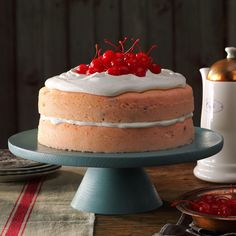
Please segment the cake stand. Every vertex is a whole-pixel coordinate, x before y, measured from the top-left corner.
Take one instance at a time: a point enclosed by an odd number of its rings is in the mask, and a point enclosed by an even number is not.
[[[195,128],[195,138],[193,143],[179,148],[161,151],[151,152],[129,153],[90,153],[65,151],[54,149],[38,144],[37,139],[37,129],[27,131],[16,134],[10,137],[8,143],[10,151],[17,156],[27,159],[45,163],[55,164],[68,166],[89,167],[86,172],[84,177],[72,201],[71,206],[77,210],[102,214],[124,214],[142,212],[153,210],[161,206],[162,202],[155,188],[151,182],[143,167],[165,165],[188,162],[208,157],[215,154],[220,151],[223,145],[223,137],[217,133],[210,130],[199,128]]]

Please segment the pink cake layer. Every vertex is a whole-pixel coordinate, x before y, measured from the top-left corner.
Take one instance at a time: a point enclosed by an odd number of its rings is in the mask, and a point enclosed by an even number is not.
[[[159,150],[173,148],[191,143],[194,137],[194,129],[192,119],[189,118],[184,121],[168,126],[158,126],[147,128],[116,128],[92,126],[81,126],[63,123],[57,124],[53,124],[49,121],[41,120],[39,124],[38,141],[40,143],[53,148],[78,151],[91,152],[138,152]]]
[[[117,96],[111,97],[101,96],[77,92],[65,92],[44,87],[40,90],[39,97],[39,113],[46,116],[71,120],[83,121],[106,122],[120,123],[158,121],[167,120],[181,117],[190,113],[194,110],[192,88],[187,85],[183,88],[177,88],[166,90],[150,90],[142,93],[134,92],[128,92]]]

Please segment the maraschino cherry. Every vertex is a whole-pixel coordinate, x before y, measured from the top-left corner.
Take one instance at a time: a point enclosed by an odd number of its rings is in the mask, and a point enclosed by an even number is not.
[[[98,49],[98,45],[96,43],[96,52],[95,56],[89,65],[81,64],[75,68],[75,72],[81,74],[85,74],[89,75],[98,72],[107,72],[108,74],[116,76],[128,74],[133,74],[140,77],[144,77],[149,69],[153,74],[158,74],[161,72],[161,68],[159,64],[154,63],[152,58],[149,56],[152,50],[158,46],[154,45],[152,46],[147,53],[143,52],[139,44],[139,39],[135,40],[130,48],[125,52],[125,43],[127,40],[126,36],[123,41],[118,41],[118,45],[111,43],[108,39],[103,40],[108,44],[114,48],[114,50],[107,50],[100,56],[101,50],[102,49]],[[137,53],[134,52],[136,47],[139,49],[139,52]]]
[[[85,64],[80,64],[80,65],[76,67],[75,72],[79,73],[80,74],[86,74],[88,70],[89,66]]]

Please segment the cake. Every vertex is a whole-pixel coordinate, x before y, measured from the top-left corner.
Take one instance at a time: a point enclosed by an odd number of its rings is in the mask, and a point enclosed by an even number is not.
[[[194,130],[192,118],[194,106],[192,88],[187,84],[184,76],[171,70],[161,69],[159,65],[153,62],[153,59],[149,56],[150,52],[146,53],[140,52],[134,53],[135,47],[139,44],[137,39],[128,51],[124,52],[124,42],[119,41],[120,45],[113,51],[108,49],[101,56],[98,49],[96,56],[89,65],[82,64],[75,68],[58,76],[47,79],[44,87],[39,90],[39,108],[40,118],[38,130],[38,142],[49,147],[59,149],[86,152],[102,152],[106,153],[155,151],[179,147],[191,143],[194,137]]]

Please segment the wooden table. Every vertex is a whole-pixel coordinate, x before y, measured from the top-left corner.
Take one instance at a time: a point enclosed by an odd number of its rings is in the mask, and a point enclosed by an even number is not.
[[[95,236],[150,236],[155,233],[159,231],[162,226],[167,223],[175,223],[180,215],[180,214],[175,208],[171,207],[169,203],[185,192],[198,188],[208,186],[212,184],[198,180],[193,174],[193,169],[196,164],[194,163],[190,163],[186,164],[182,164],[158,167],[150,168],[146,168],[161,197],[164,201],[164,206],[152,212],[129,215],[106,216],[100,215],[96,215],[95,230]]]

